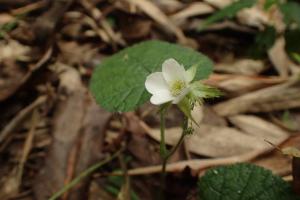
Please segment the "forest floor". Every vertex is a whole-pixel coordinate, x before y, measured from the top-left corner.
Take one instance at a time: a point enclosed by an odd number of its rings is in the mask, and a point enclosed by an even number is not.
[[[150,104],[146,104],[136,111],[120,114],[107,112],[98,106],[89,92],[88,85],[94,68],[101,63],[103,59],[137,42],[154,39],[177,43],[195,49],[211,58],[215,63],[214,72],[205,83],[218,88],[224,93],[223,97],[208,101],[201,107],[196,107],[193,114],[200,126],[195,128],[195,133],[188,137],[172,157],[169,163],[166,192],[167,198],[172,200],[197,199],[197,180],[211,167],[239,162],[250,162],[266,168],[288,181],[292,180],[291,158],[284,155],[274,147],[293,147],[300,148],[300,84],[299,77],[300,65],[289,57],[285,49],[285,41],[281,33],[274,36],[274,44],[264,52],[267,41],[259,41],[257,35],[272,24],[278,33],[285,29],[283,19],[275,8],[268,11],[262,10],[260,5],[239,12],[234,19],[219,21],[200,31],[201,24],[209,16],[233,1],[229,0],[178,1],[174,0],[159,1],[135,0],[60,0],[54,1],[40,0],[0,0],[0,185],[0,199],[45,200],[90,166],[102,160],[124,146],[118,157],[91,175],[86,177],[77,185],[69,191],[63,194],[62,199],[79,200],[116,199],[126,199],[130,190],[135,199],[145,200],[156,199],[160,187],[159,120],[156,107]],[[180,136],[182,115],[177,108],[173,107],[167,117],[166,141],[168,145],[173,145]],[[259,42],[262,48],[255,46]],[[261,50],[260,55],[253,55]]]

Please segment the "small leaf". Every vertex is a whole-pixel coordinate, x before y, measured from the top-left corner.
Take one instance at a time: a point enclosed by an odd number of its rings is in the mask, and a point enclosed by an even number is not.
[[[281,10],[284,15],[284,19],[287,24],[291,24],[296,23],[300,28],[300,4],[296,2],[288,2],[284,4],[283,4],[280,6]]]
[[[300,33],[300,29],[298,28],[299,29],[294,29],[288,30],[286,31],[284,36],[286,41],[286,46],[285,48],[288,53],[289,54],[293,53],[297,53],[300,54],[300,47],[299,43]]]
[[[160,41],[146,41],[127,48],[112,56],[104,60],[102,64],[97,67],[93,74],[90,85],[90,89],[96,100],[105,110],[116,112],[121,112],[132,111],[150,99],[150,95],[145,88],[145,81],[147,76],[153,72],[162,71],[162,63],[169,58],[174,58],[187,69],[193,65],[197,65],[197,70],[195,80],[205,79],[212,71],[212,62],[205,56],[191,49],[183,47],[178,45]]]
[[[226,18],[233,18],[240,10],[251,7],[258,1],[256,0],[240,0],[238,1],[233,3],[219,11],[214,14],[206,19],[200,29],[201,30],[214,23],[218,21],[222,20]]]
[[[300,64],[300,54],[294,53],[292,55],[295,60]]]
[[[249,52],[250,56],[256,59],[263,58],[266,54],[267,51],[272,47],[275,42],[276,38],[276,31],[274,27],[270,26],[268,26],[264,31],[260,32],[256,35],[254,43],[250,48]]]
[[[279,0],[266,0],[264,4],[264,8],[265,10],[269,10],[273,5],[278,4],[279,4]]]
[[[201,200],[216,200],[220,199],[225,200],[300,200],[292,192],[290,185],[279,177],[272,174],[272,172],[261,167],[249,164],[236,164],[230,166],[220,167],[209,170],[199,181],[199,196]]]

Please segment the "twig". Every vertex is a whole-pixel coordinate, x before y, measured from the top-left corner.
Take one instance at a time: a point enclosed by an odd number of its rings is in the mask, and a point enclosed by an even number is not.
[[[91,13],[91,15],[96,22],[98,22],[110,38],[110,39],[114,47],[116,45],[114,44],[119,44],[125,46],[126,43],[125,42],[122,38],[121,36],[114,32],[114,31],[104,17],[101,11],[93,6],[89,0],[80,0],[80,2],[85,9]]]
[[[32,114],[32,117],[31,126],[25,141],[23,151],[18,168],[17,177],[20,183],[23,175],[24,167],[25,164],[32,147],[34,137],[35,133],[35,130],[38,123],[38,113],[36,109],[35,109]]]
[[[12,10],[11,13],[16,16],[19,15],[25,14],[31,12],[35,10],[37,10],[45,6],[46,6],[46,2],[44,1],[37,1],[39,2],[35,2],[28,5],[26,5],[23,7]]]
[[[250,153],[244,154],[238,156],[234,156],[226,158],[203,159],[197,159],[185,161],[182,161],[174,163],[168,164],[166,168],[166,172],[178,172],[183,170],[187,167],[191,168],[194,172],[197,172],[201,170],[215,166],[222,165],[226,165],[233,164],[239,162],[246,162],[251,160],[255,158],[259,155],[266,152],[266,150],[258,150]],[[132,176],[139,175],[144,175],[149,174],[160,173],[161,172],[161,168],[160,164],[155,166],[144,167],[133,169],[128,170],[128,174]]]
[[[46,102],[47,98],[46,96],[41,96],[37,98],[33,103],[26,107],[17,114],[6,126],[1,132],[0,135],[0,144],[4,142],[4,141],[15,129],[33,110],[41,105],[45,102]]]

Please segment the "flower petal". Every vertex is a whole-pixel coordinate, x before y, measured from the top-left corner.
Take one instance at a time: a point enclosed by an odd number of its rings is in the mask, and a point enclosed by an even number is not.
[[[171,58],[164,61],[164,63],[162,65],[162,71],[164,79],[166,80],[168,84],[171,84],[172,82],[180,80],[186,82],[185,75],[186,72],[183,66],[178,63],[175,59]]]
[[[155,105],[161,105],[161,104],[169,102],[173,100],[174,98],[170,93],[166,93],[165,92],[157,94],[156,94],[151,97],[150,102]]]
[[[197,71],[197,65],[194,65],[188,69],[185,74],[186,78],[186,80],[189,84],[194,79]]]
[[[159,93],[163,92],[167,93],[169,91],[169,87],[163,76],[162,72],[156,72],[151,74],[146,78],[145,85],[145,86],[148,92],[152,94],[156,94],[158,91]]]
[[[187,88],[183,89],[181,93],[177,96],[176,96],[172,102],[172,104],[177,104],[190,92],[190,88]]]

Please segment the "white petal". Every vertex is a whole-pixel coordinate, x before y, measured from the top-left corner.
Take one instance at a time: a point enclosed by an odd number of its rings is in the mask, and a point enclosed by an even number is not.
[[[170,101],[174,100],[174,97],[169,93],[159,93],[161,94],[156,94],[151,97],[150,102],[155,105],[160,105],[164,103],[170,102]]]
[[[176,96],[172,102],[172,104],[177,104],[190,92],[190,88],[186,88],[177,96]]]
[[[185,74],[186,76],[186,80],[189,84],[192,80],[193,81],[194,78],[196,74],[197,70],[197,66],[195,65],[194,65],[188,69]]]
[[[168,84],[171,84],[172,82],[180,80],[186,82],[185,75],[186,72],[183,66],[178,63],[175,59],[171,58],[167,60],[162,64],[162,71],[164,79],[166,80]]]
[[[152,94],[156,94],[158,92],[165,92],[167,93],[169,91],[169,87],[163,76],[162,72],[156,72],[151,74],[146,78],[145,85],[145,86],[148,92]]]

